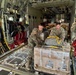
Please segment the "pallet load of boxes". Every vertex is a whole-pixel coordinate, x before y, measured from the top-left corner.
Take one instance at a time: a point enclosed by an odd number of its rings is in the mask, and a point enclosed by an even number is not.
[[[50,74],[61,75],[70,75],[70,44],[66,42],[63,42],[57,39],[59,38],[55,36],[50,36],[52,37],[47,37],[47,39],[45,41],[45,45],[44,45],[41,47],[35,47],[34,50],[34,68],[37,72],[41,72]]]

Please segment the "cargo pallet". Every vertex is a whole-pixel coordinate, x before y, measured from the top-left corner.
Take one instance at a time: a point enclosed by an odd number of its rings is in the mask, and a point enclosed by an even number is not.
[[[45,75],[45,73],[52,75],[73,75],[71,74],[70,63],[70,51],[68,51],[64,50],[66,51],[62,50],[62,51],[58,49],[44,48],[38,48],[40,47],[36,48],[38,47],[34,48],[34,69],[36,70],[36,74],[43,75]],[[64,67],[60,65],[62,64],[63,66],[62,62],[64,61],[65,63],[63,64],[66,64],[66,68],[62,68]],[[64,58],[65,56],[65,60]]]
[[[36,69],[34,70],[36,70],[35,73],[35,74],[42,75],[46,74],[53,75],[71,75],[71,73],[69,72],[59,71],[46,69],[40,67]]]

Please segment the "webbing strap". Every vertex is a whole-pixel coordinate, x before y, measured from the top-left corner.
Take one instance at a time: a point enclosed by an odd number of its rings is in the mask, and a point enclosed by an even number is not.
[[[60,44],[62,40],[58,37],[56,36],[50,36],[46,38],[49,38],[47,39],[51,38],[55,38],[57,42],[57,44]]]

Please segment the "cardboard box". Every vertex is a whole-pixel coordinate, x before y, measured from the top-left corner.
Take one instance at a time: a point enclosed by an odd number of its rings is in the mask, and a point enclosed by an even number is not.
[[[56,59],[61,60],[63,59],[63,52],[61,51],[53,51],[52,49],[51,54],[51,58],[53,59],[55,59],[58,60]]]
[[[35,69],[39,70],[40,72],[39,67],[45,68],[40,70],[44,72],[46,71],[43,69],[47,69],[47,70],[52,72],[52,71],[65,72],[63,73],[68,72],[70,72],[70,52],[68,51],[69,52],[57,49],[49,48],[39,48],[35,47],[34,50],[34,65]],[[49,73],[50,73],[50,72],[49,71]]]
[[[34,67],[37,67],[40,66],[40,57],[39,56],[37,56],[33,59],[36,60],[36,61],[34,61],[35,64],[34,64]],[[38,61],[37,61],[38,60]]]
[[[55,64],[55,59],[51,59],[49,58],[43,57],[42,65],[43,67],[44,68],[52,70],[55,70],[56,62]]]
[[[70,65],[68,59],[66,62],[65,59],[62,60],[56,60],[57,64],[56,62],[56,67],[55,67],[57,71],[61,71],[68,72],[70,69]]]

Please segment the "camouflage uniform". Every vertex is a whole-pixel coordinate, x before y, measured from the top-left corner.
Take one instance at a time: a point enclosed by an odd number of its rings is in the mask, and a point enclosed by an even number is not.
[[[40,34],[37,28],[34,28],[31,34],[28,39],[28,48],[29,52],[28,59],[28,68],[31,62],[34,58],[34,47],[37,46],[42,45],[43,41],[40,39],[39,34]]]
[[[76,37],[76,22],[72,24],[71,29],[71,38],[73,41]]]
[[[30,47],[39,46],[37,45],[42,45],[42,40],[40,36],[40,34],[43,32],[38,32],[40,31],[36,28],[34,28],[31,34],[28,39],[28,46]],[[34,33],[35,32],[37,33]]]
[[[42,41],[44,41],[44,33],[43,32],[38,30],[38,34],[37,35],[39,42],[41,41],[43,43]],[[39,41],[39,39],[40,39],[40,40]]]
[[[34,29],[28,39],[28,47],[30,48],[29,52],[29,56],[33,57],[34,49],[34,47],[39,45],[40,43],[40,38],[37,36],[38,35],[33,33],[35,29]],[[36,29],[36,31],[37,31],[37,30]]]
[[[60,29],[58,29],[55,27],[54,26],[51,30],[51,31],[50,35],[54,36],[58,36],[59,38],[64,40],[65,36],[65,31],[61,26]]]

